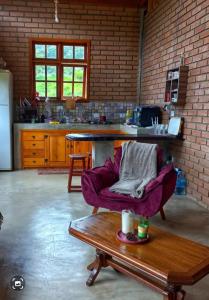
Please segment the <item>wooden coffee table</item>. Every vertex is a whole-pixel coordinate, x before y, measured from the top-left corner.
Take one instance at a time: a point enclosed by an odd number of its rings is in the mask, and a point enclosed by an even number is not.
[[[163,295],[165,300],[183,300],[186,294],[182,289],[182,285],[192,285],[198,281],[209,273],[209,247],[204,246],[189,240],[159,229],[151,225],[149,229],[150,240],[145,244],[141,244],[135,245],[122,243],[117,239],[116,234],[121,226],[121,216],[119,213],[107,212],[103,212],[71,222],[69,229],[70,234],[96,248],[96,260],[87,267],[91,272],[86,284],[90,287],[94,282],[101,269],[101,268],[110,266],[116,270],[130,276],[154,289]]]

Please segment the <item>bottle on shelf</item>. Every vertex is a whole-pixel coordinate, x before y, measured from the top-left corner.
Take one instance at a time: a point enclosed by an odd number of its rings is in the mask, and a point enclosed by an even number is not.
[[[45,115],[43,113],[40,118],[40,122],[43,123],[45,122]]]
[[[138,107],[134,109],[133,114],[133,124],[139,126],[140,126],[140,108]]]
[[[126,116],[126,124],[129,124],[127,125],[132,124],[133,118],[133,111],[131,109],[127,109]]]

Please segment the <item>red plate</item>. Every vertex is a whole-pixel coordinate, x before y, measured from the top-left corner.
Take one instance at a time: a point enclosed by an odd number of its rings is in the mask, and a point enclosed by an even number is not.
[[[147,243],[145,242],[149,241],[149,236],[148,234],[146,238],[139,238],[137,234],[137,229],[135,232],[135,237],[138,239],[134,241],[130,240],[127,239],[126,234],[124,234],[120,229],[117,233],[117,237],[119,241],[120,240],[122,242],[129,244],[138,244]]]

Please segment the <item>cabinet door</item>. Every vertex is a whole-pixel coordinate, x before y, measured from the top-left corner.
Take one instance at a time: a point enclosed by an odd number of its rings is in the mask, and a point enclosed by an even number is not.
[[[48,160],[47,165],[51,167],[61,167],[66,166],[66,143],[65,136],[62,134],[50,134],[48,135],[47,152],[47,158]]]

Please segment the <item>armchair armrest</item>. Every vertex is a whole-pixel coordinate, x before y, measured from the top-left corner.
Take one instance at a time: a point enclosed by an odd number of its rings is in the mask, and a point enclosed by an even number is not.
[[[97,193],[102,189],[104,188],[112,185],[118,180],[115,174],[106,168],[104,167],[96,167],[96,168],[89,170],[87,170],[83,172],[81,180],[82,180],[82,187],[86,185],[87,184],[91,185],[92,187],[95,191]]]
[[[86,185],[90,185],[92,188],[96,193],[100,192],[100,190],[106,187],[113,185],[119,178],[117,173],[115,173],[114,166],[110,158],[109,160],[106,160],[105,165],[100,167],[96,167],[92,169],[84,171],[81,178],[82,188],[84,188],[85,189]],[[85,190],[83,191],[85,194]]]
[[[174,170],[173,164],[169,164],[165,166],[160,170],[160,171],[157,177],[149,182],[146,187],[145,190],[146,194],[147,193],[151,191],[157,187],[159,185],[164,183],[164,181],[169,174],[175,171]]]
[[[118,179],[118,174],[115,173],[113,168],[113,164],[111,160],[107,160],[109,161],[106,161],[104,166],[93,168],[94,169],[84,171],[81,178],[81,183],[83,195],[86,202],[90,205],[97,207],[98,203],[98,195],[101,190],[106,187],[113,185]]]
[[[163,182],[167,179],[165,178],[171,175],[169,174],[176,174],[174,168],[173,164],[171,163],[167,165],[162,168],[158,175],[157,179],[159,183],[165,183]]]

